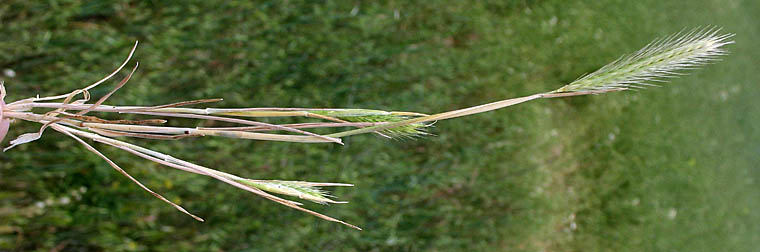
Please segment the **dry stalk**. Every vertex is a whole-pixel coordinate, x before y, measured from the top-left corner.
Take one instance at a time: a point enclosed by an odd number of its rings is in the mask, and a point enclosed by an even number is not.
[[[0,140],[4,139],[12,120],[22,120],[43,124],[39,131],[20,135],[4,151],[18,145],[38,140],[48,127],[72,138],[103,159],[112,167],[149,193],[199,221],[203,220],[145,186],[92,146],[85,139],[118,148],[141,158],[180,170],[210,177],[278,203],[313,215],[326,220],[340,223],[356,229],[360,228],[337,219],[301,207],[301,203],[281,198],[272,194],[291,196],[323,204],[344,202],[332,200],[328,194],[318,187],[337,186],[354,186],[350,184],[249,179],[184,161],[156,151],[119,140],[114,138],[142,138],[164,140],[211,136],[255,140],[312,143],[342,143],[341,138],[358,134],[373,133],[392,138],[399,137],[413,137],[427,134],[422,130],[435,121],[482,113],[538,99],[600,94],[650,86],[652,82],[676,76],[680,70],[691,69],[713,61],[726,53],[721,47],[731,43],[732,34],[718,35],[719,29],[707,28],[693,30],[682,35],[678,34],[652,43],[630,56],[625,56],[602,68],[554,91],[498,101],[473,107],[430,115],[413,112],[389,112],[378,110],[356,109],[274,108],[246,108],[240,109],[218,108],[186,108],[186,106],[222,101],[219,99],[208,99],[179,102],[154,106],[119,106],[105,105],[106,101],[129,81],[139,64],[109,92],[94,103],[90,103],[90,90],[109,80],[123,69],[130,61],[137,47],[136,43],[123,63],[104,78],[84,88],[60,95],[29,98],[6,104],[4,100],[6,93],[4,83],[0,82]],[[162,126],[170,118],[186,118],[233,123],[241,126],[227,127],[176,127]],[[327,122],[316,122],[279,125],[250,120],[262,117],[300,117],[320,119]],[[89,112],[105,112],[163,117],[141,120],[108,120],[88,115]],[[342,128],[347,127],[357,128],[324,135],[320,135],[302,129],[327,128]],[[31,113],[32,108],[54,109],[44,114]],[[79,111],[72,114],[66,111]]]

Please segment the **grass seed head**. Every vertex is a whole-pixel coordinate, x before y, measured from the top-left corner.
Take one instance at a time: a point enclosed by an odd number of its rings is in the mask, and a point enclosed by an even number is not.
[[[338,110],[311,111],[313,113],[333,117],[350,122],[383,123],[391,123],[403,121],[412,118],[410,115],[418,116],[424,114],[396,112],[390,112],[378,110],[356,109],[342,109]],[[384,129],[379,132],[391,138],[412,138],[420,136],[429,135],[423,129],[431,125],[424,123],[412,123],[392,128]]]
[[[413,123],[382,130],[381,133],[392,138],[414,138],[420,136],[428,135],[429,133],[425,132],[423,129],[431,125],[423,123]],[[389,114],[390,115],[371,115],[365,116],[343,117],[337,117],[346,121],[355,122],[385,123],[390,123],[403,121],[409,119],[409,117]]]
[[[624,56],[592,73],[584,76],[552,93],[598,91],[609,91],[618,89],[641,88],[649,86],[656,86],[653,82],[661,82],[665,79],[681,75],[683,70],[694,69],[717,60],[721,56],[727,53],[722,47],[735,42],[731,40],[734,34],[719,34],[720,29],[714,28],[697,28],[685,33],[681,32],[662,39],[656,40],[631,55]]]
[[[267,180],[260,180],[242,179],[237,181],[250,186],[265,191],[273,193],[291,196],[321,204],[336,203],[346,203],[348,202],[335,201],[331,199],[332,195],[316,186],[312,183],[307,182],[295,181]],[[346,186],[345,184],[335,184],[333,185]]]

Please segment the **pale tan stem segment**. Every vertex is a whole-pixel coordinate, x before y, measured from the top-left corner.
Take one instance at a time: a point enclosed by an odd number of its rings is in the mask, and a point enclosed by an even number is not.
[[[574,96],[605,93],[609,92],[627,90],[623,88],[617,88],[619,89],[614,89],[595,91],[572,92],[564,93],[543,93],[522,97],[509,99],[481,105],[437,114],[419,117],[398,122],[369,127],[326,135],[330,137],[342,138],[342,137],[372,132],[398,127],[410,124],[428,122],[455,118],[469,115],[482,113],[515,105],[540,98],[550,98]]]
[[[108,124],[83,122],[47,116],[24,112],[8,112],[4,114],[11,118],[15,118],[30,121],[44,123],[48,123],[54,120],[59,120],[58,122],[77,127],[101,129],[127,132],[138,133],[147,133],[169,135],[217,136],[222,137],[246,139],[270,141],[295,142],[304,143],[327,143],[334,142],[319,137],[296,135],[289,135],[236,131],[214,130],[205,130],[193,128],[170,127],[137,125]]]
[[[208,115],[205,110],[185,108],[162,108],[149,110],[150,107],[124,106],[114,106],[104,105],[94,106],[87,104],[73,104],[51,103],[24,103],[26,104],[13,105],[12,110],[21,111],[36,107],[45,108],[51,108],[73,110],[82,110],[92,108],[92,111],[103,112],[127,113],[149,115],[207,120],[221,121],[249,125],[265,127],[302,134],[311,137],[321,139],[325,141],[313,141],[316,142],[331,142],[343,145],[341,139],[337,138],[329,137],[285,126],[260,122],[235,118],[230,118]],[[295,142],[310,142],[301,140]],[[267,139],[258,139],[262,141]]]
[[[329,216],[318,213],[311,210],[300,207],[298,203],[280,198],[265,192],[259,189],[250,187],[233,180],[236,179],[243,179],[236,176],[218,171],[175,158],[170,156],[128,143],[108,138],[95,134],[65,127],[57,124],[52,124],[69,134],[74,134],[89,138],[95,141],[118,147],[122,149],[128,148],[158,158],[160,157],[164,162],[158,162],[164,164],[171,163],[176,164],[168,166],[209,176],[221,181],[278,203],[310,214],[328,221],[336,222],[361,231],[361,228]],[[158,159],[151,159],[150,160],[155,161]]]
[[[384,122],[360,122],[354,123],[350,122],[348,123],[307,123],[287,124],[281,125],[283,126],[300,129],[307,128],[320,128],[343,127],[365,127],[378,125],[385,124]],[[216,130],[244,131],[270,131],[277,130],[276,128],[257,126],[244,126],[242,127],[224,127],[204,128],[202,127],[197,129]]]
[[[328,135],[326,136],[339,138],[354,135],[378,131],[394,128],[415,123],[421,123],[454,118],[474,114],[481,113],[506,107],[514,105],[536,99],[542,98],[542,93],[529,96],[504,100],[487,104],[472,107],[463,109],[446,112],[427,116],[410,119],[402,121],[375,126],[352,130],[337,133]]]

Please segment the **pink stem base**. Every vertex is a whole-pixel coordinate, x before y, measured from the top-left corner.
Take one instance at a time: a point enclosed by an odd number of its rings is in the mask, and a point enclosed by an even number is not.
[[[0,141],[1,143],[7,133],[9,128],[10,120],[3,117],[3,111],[5,107],[5,103],[4,100],[0,99]]]

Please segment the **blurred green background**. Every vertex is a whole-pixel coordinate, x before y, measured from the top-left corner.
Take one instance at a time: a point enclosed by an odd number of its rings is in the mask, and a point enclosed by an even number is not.
[[[760,90],[757,72],[760,56],[759,2],[754,0],[456,1],[199,1],[170,3],[162,1],[39,1],[5,0],[0,3],[0,73],[9,92],[8,101],[34,96],[64,93],[101,79],[121,62],[136,39],[141,43],[135,58],[142,65],[133,80],[108,103],[153,105],[194,99],[223,97],[220,107],[330,107],[367,108],[434,113],[554,89],[658,38],[691,27],[714,25],[736,35],[729,57],[659,88],[588,97],[536,101],[485,114],[438,122],[425,139],[391,141],[372,135],[349,137],[345,145],[260,142],[217,138],[174,141],[129,141],[208,166],[251,178],[355,183],[356,187],[336,189],[333,193],[351,204],[324,206],[306,202],[308,207],[365,228],[357,231],[295,211],[206,177],[176,171],[101,145],[94,145],[144,183],[208,221],[200,223],[147,194],[75,142],[49,129],[41,140],[0,154],[0,251],[608,251],[756,251],[760,244]],[[38,129],[39,124],[13,123],[8,139]],[[98,98],[110,90],[105,86],[92,92]]]

